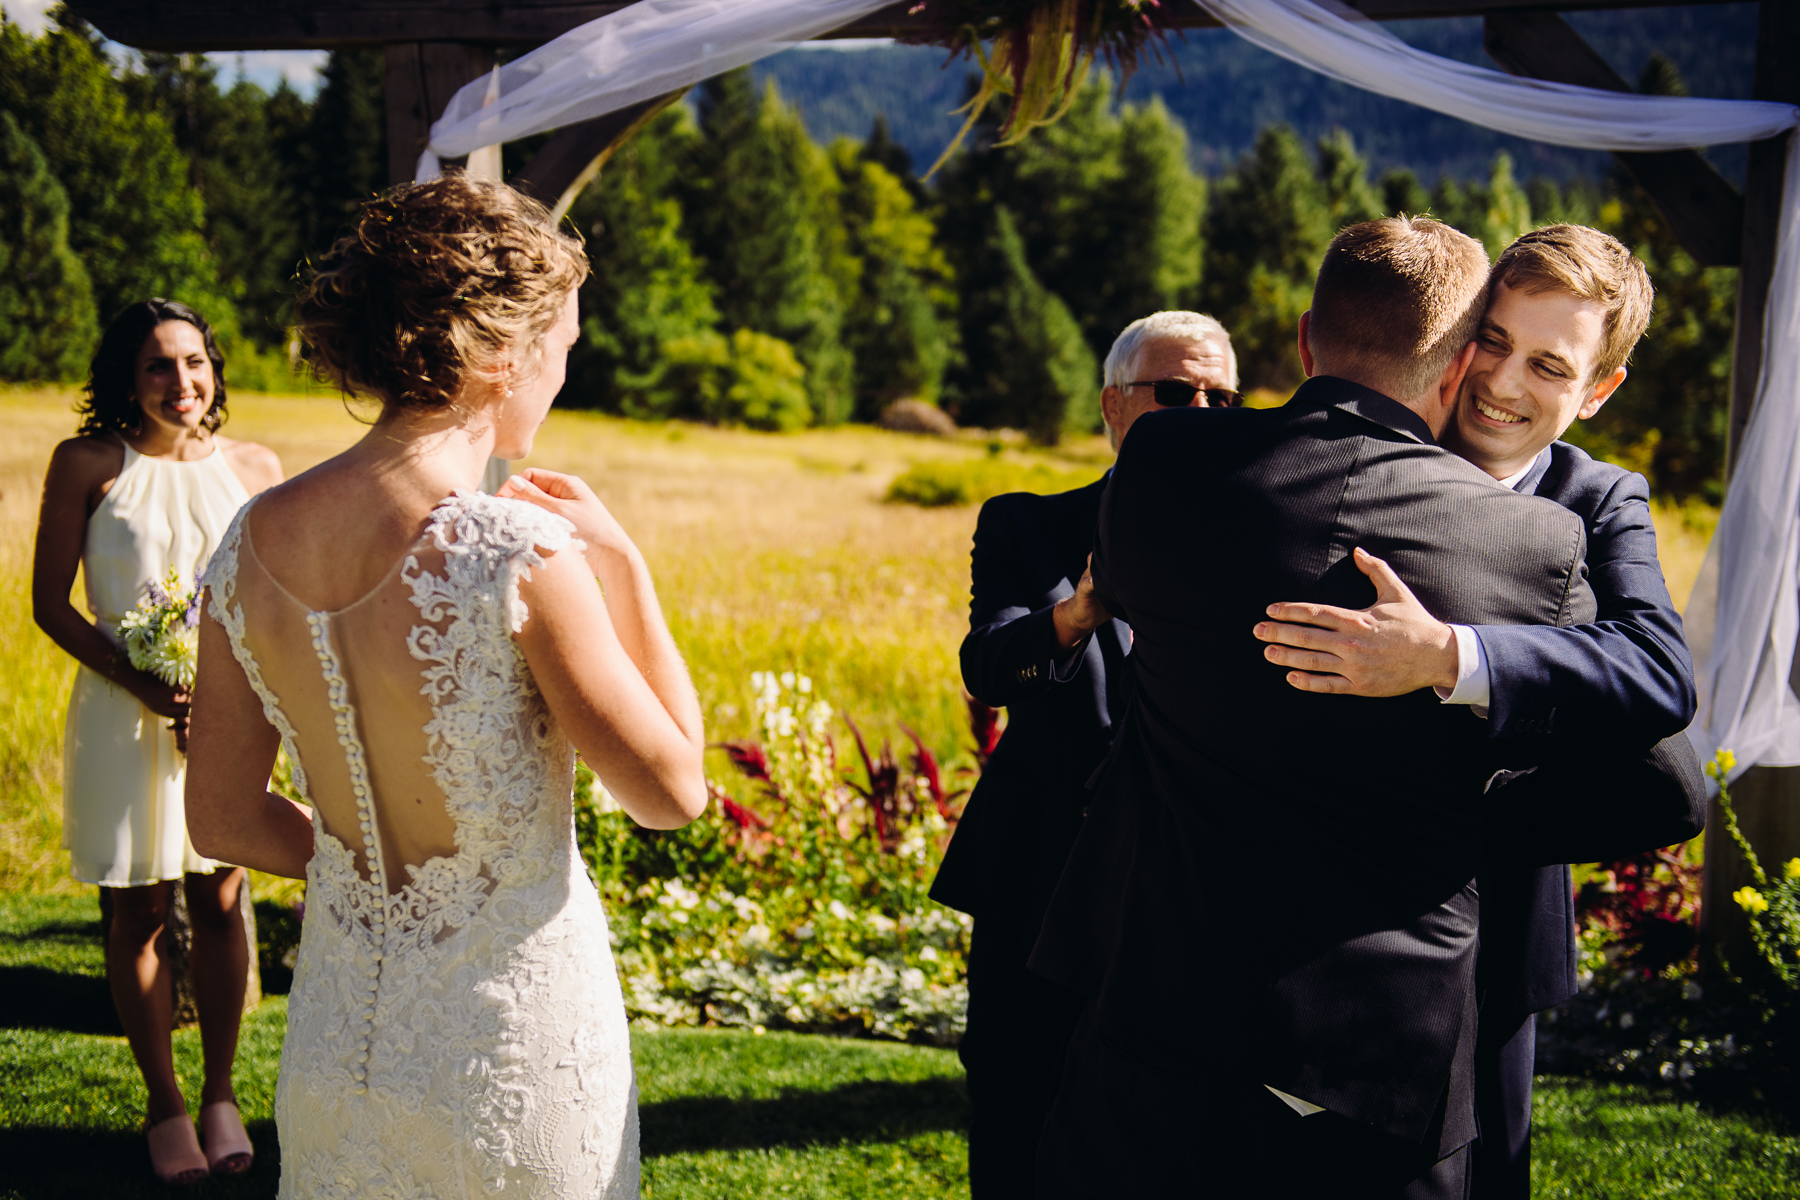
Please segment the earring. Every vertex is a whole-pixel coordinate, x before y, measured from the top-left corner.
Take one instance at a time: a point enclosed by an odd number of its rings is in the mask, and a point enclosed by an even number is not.
[[[514,394],[512,389],[510,387],[505,389],[503,395],[508,398],[511,398]]]

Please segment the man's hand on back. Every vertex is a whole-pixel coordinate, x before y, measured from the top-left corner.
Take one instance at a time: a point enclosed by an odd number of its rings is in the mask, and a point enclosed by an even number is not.
[[[1264,650],[1267,660],[1290,669],[1287,681],[1300,690],[1374,697],[1398,696],[1427,687],[1454,688],[1458,681],[1459,658],[1455,631],[1429,614],[1387,563],[1357,548],[1352,553],[1356,565],[1377,587],[1377,601],[1367,609],[1355,610],[1306,603],[1276,603],[1266,609],[1271,620],[1256,624],[1253,633],[1260,640],[1273,643]]]
[[[1052,617],[1059,645],[1064,650],[1071,650],[1089,634],[1111,619],[1111,615],[1095,596],[1091,568],[1092,556],[1090,552],[1087,566],[1073,594],[1056,603],[1053,609]]]

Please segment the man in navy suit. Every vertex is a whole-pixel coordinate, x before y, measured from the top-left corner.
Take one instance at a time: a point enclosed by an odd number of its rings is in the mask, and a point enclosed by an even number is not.
[[[981,777],[934,882],[932,898],[975,917],[970,958],[968,1026],[960,1046],[971,1098],[970,1187],[975,1200],[1030,1196],[1039,1131],[1056,1089],[1067,1040],[1080,1014],[1081,999],[1025,968],[1047,904],[1080,826],[1090,776],[1106,756],[1120,709],[1131,631],[1096,602],[1087,567],[1106,479],[1057,495],[1007,494],[982,506],[972,550],[971,631],[960,649],[965,686],[981,703],[1009,709],[1009,724]],[[1120,334],[1105,361],[1102,409],[1114,450],[1139,415],[1162,407],[1236,403],[1236,369],[1227,332],[1209,316],[1166,311],[1136,321]]]
[[[1551,499],[1580,516],[1586,528],[1588,576],[1599,608],[1596,621],[1578,626],[1449,626],[1437,621],[1398,586],[1362,613],[1278,603],[1257,631],[1272,662],[1295,669],[1289,681],[1305,690],[1379,697],[1433,685],[1446,703],[1466,704],[1488,722],[1491,739],[1515,737],[1520,713],[1554,711],[1554,720],[1582,730],[1581,758],[1544,761],[1533,774],[1506,784],[1510,828],[1495,827],[1480,875],[1480,1033],[1475,1056],[1479,1134],[1472,1161],[1475,1200],[1530,1196],[1529,1138],[1536,1013],[1566,1001],[1577,991],[1570,861],[1603,861],[1698,834],[1704,815],[1704,779],[1684,729],[1694,712],[1692,665],[1659,565],[1645,479],[1558,440],[1574,420],[1592,417],[1626,377],[1626,359],[1648,323],[1653,295],[1646,271],[1624,246],[1598,230],[1565,225],[1538,230],[1514,242],[1493,268],[1489,304],[1476,337],[1477,350],[1440,442],[1517,492]],[[1545,846],[1542,827],[1530,831],[1531,849],[1519,849],[1519,812],[1541,795],[1545,824],[1555,826],[1557,797],[1603,790],[1630,804],[1659,796],[1663,819],[1646,827],[1641,807],[1609,828],[1603,817],[1563,831],[1560,845]],[[1650,756],[1604,754],[1610,740],[1641,744],[1646,731],[1674,734]]]

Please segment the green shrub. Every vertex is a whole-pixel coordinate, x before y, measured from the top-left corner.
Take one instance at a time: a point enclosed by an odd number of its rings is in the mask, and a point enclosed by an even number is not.
[[[936,461],[915,464],[892,481],[886,495],[887,501],[933,507],[978,503],[999,494],[1018,491],[1046,494],[1073,489],[1092,482],[1101,473],[1096,470],[1063,470],[1039,463],[1023,464],[989,456],[989,459],[960,462]]]
[[[659,390],[678,393],[670,411],[716,423],[776,431],[791,431],[809,425],[812,415],[804,383],[806,371],[788,342],[742,327],[727,339],[711,331],[670,340],[665,346],[666,365]]]

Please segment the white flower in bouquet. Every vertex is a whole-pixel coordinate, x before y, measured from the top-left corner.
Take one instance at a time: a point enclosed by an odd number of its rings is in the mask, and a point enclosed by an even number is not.
[[[122,618],[119,627],[131,665],[138,669],[155,675],[167,684],[188,691],[193,685],[196,673],[201,572],[196,572],[192,583],[185,583],[173,568],[161,584],[153,581],[146,586],[144,599]]]

